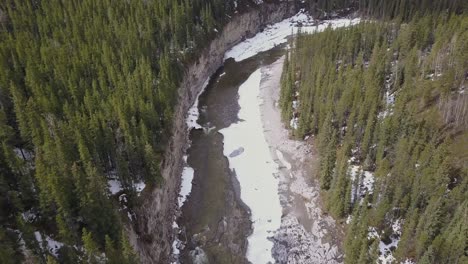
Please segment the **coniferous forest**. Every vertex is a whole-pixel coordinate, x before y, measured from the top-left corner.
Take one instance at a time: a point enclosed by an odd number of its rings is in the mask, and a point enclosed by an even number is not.
[[[107,185],[109,179],[117,178],[122,183],[130,208],[136,200],[135,182],[158,187],[162,183],[159,171],[163,152],[168,141],[178,82],[183,72],[184,65],[192,60],[224,24],[233,7],[232,1],[206,0],[183,1],[161,0],[156,1],[60,0],[45,1],[27,0],[4,0],[0,5],[0,263],[19,263],[27,260],[36,263],[76,263],[80,260],[88,264],[101,261],[99,252],[106,252],[108,263],[133,263],[137,262],[122,228],[117,197],[110,194]],[[57,240],[68,245],[61,248],[54,258],[44,245],[36,241]]]
[[[135,0],[121,1],[99,0],[2,0],[0,7],[0,263],[139,263],[125,231],[124,222],[133,216],[122,210],[122,202],[131,212],[148,190],[164,185],[160,172],[163,156],[170,138],[178,86],[185,69],[223,28],[239,3],[254,6],[254,1],[188,0]],[[409,259],[422,263],[468,263],[468,176],[468,100],[466,90],[468,75],[468,31],[467,2],[463,0],[395,0],[312,0],[296,2],[324,19],[334,11],[348,8],[369,20],[357,26],[310,35],[298,34],[286,61],[282,79],[281,105],[285,122],[298,125],[292,134],[299,138],[315,134],[320,157],[319,176],[327,210],[338,219],[349,222],[346,226],[345,250],[347,263],[375,263],[380,244],[400,240],[394,254],[397,261]],[[123,185],[115,193],[108,188],[112,179]],[[58,245],[59,251],[51,253],[50,244]],[[147,186],[141,194],[141,183]]]
[[[345,263],[375,263],[379,256],[379,248],[400,241],[393,253],[397,263],[409,260],[419,263],[468,263],[468,97],[466,93],[468,77],[468,16],[459,9],[456,11],[446,8],[426,7],[417,12],[407,13],[375,20],[381,13],[394,12],[393,8],[373,9],[378,15],[356,26],[310,35],[298,34],[285,62],[282,78],[281,104],[283,121],[291,126],[294,136],[300,138],[313,135],[321,160],[317,173],[327,209],[336,219],[346,222]],[[407,4],[418,1],[384,1]]]

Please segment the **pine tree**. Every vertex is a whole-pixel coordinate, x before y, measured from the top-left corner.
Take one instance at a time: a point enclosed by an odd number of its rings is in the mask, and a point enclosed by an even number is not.
[[[353,212],[353,220],[347,231],[345,246],[346,263],[351,263],[375,261],[377,254],[371,252],[377,242],[369,249],[369,243],[365,243],[369,225],[389,236],[392,231],[389,226],[397,220],[404,224],[399,245],[394,253],[398,261],[409,258],[415,261],[421,260],[440,263],[456,262],[462,259],[461,249],[447,241],[447,236],[461,245],[466,244],[459,235],[462,221],[458,219],[468,185],[465,162],[466,158],[461,149],[465,146],[466,128],[456,117],[464,114],[450,115],[447,111],[451,104],[458,105],[459,99],[456,90],[462,80],[463,71],[468,65],[460,66],[466,56],[454,51],[460,48],[458,39],[467,33],[459,28],[466,23],[466,16],[452,13],[438,13],[444,2],[436,7],[427,2],[422,3],[422,8],[428,12],[416,14],[413,5],[403,0],[393,4],[374,1],[368,15],[395,17],[398,9],[405,14],[390,23],[363,23],[354,27],[325,31],[318,34],[297,36],[296,44],[288,54],[288,58],[295,58],[294,72],[299,73],[301,101],[297,113],[300,117],[298,135],[311,132],[316,135],[320,164],[320,184],[325,196],[326,208],[335,216],[344,217]],[[347,168],[351,163],[374,175],[373,193],[362,198],[357,196],[362,175],[352,182]],[[293,99],[285,96],[291,93],[286,81],[290,67],[287,60],[282,77],[282,112],[286,114]],[[366,7],[368,3],[361,2],[361,8]],[[368,204],[369,208],[363,209],[363,204]]]
[[[122,255],[125,262],[126,263],[131,263],[138,262],[138,256],[135,254],[133,249],[128,240],[128,239],[124,233],[121,237],[121,242],[120,240],[122,251]]]
[[[86,254],[86,259],[87,263],[99,263],[98,255],[99,253],[99,249],[97,243],[94,241],[92,233],[88,232],[85,227],[82,231],[82,241]]]

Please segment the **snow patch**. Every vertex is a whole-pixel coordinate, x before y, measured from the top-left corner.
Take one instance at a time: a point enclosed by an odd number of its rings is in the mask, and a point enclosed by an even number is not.
[[[13,150],[16,156],[27,161],[32,161],[33,158],[33,154],[25,149],[15,148]]]
[[[369,227],[368,229],[368,233],[367,237],[370,241],[370,239],[380,238],[380,237],[375,227]]]
[[[362,166],[352,165],[348,167],[348,172],[352,182],[351,201],[354,202],[359,198],[361,203],[363,198],[367,194],[372,194],[374,186],[375,178],[373,173],[369,171],[363,171],[361,167]],[[352,162],[353,160],[350,159],[348,162]]]
[[[296,100],[295,99],[292,103],[292,108],[295,110],[297,110],[298,106],[298,101]]]
[[[194,176],[194,169],[186,165],[183,169],[182,173],[181,182],[181,188],[179,192],[178,201],[178,205],[179,211],[189,196],[192,189],[192,183]],[[176,261],[172,263],[179,263],[178,260],[180,251],[185,245],[178,237],[179,232],[180,234],[180,229],[176,221],[178,217],[175,217],[172,227],[176,231],[176,235],[174,240],[172,244],[172,253],[176,260]],[[187,163],[187,154],[183,158],[185,163]]]
[[[241,194],[241,199],[251,208],[251,219],[253,223],[253,232],[248,238],[248,244],[247,257],[250,262],[255,263],[274,263],[275,261],[272,256],[273,241],[269,238],[280,228],[282,209],[279,198],[278,191],[279,180],[275,176],[277,169],[272,159],[263,131],[263,127],[261,118],[259,97],[260,93],[261,69],[257,69],[239,88],[239,103],[240,107],[239,116],[240,121],[220,131],[224,136],[224,154],[229,160],[229,166],[235,172],[240,184]],[[229,154],[238,149],[241,144],[244,149],[244,154],[230,159]]]
[[[179,208],[181,208],[187,199],[191,191],[192,187],[192,181],[194,177],[194,169],[188,166],[183,167],[182,175],[182,179],[180,193],[179,191],[178,204]]]
[[[122,194],[118,197],[119,201],[119,202],[121,206],[120,210],[124,210],[128,209],[128,205],[127,207],[128,201],[127,196],[124,192],[124,194]]]
[[[200,129],[202,128],[200,124],[198,124],[199,112],[198,106],[199,102],[199,97],[203,92],[205,90],[209,83],[210,78],[211,77],[207,78],[203,85],[203,87],[198,94],[193,104],[190,109],[189,109],[187,118],[186,119],[186,123],[189,131],[190,130],[194,128],[196,129]]]
[[[22,213],[21,214],[22,217],[24,221],[28,222],[29,223],[34,222],[36,220],[37,216],[36,212],[35,212],[31,209]]]
[[[58,251],[65,245],[62,243],[57,241],[46,235],[45,238],[46,242],[46,246],[49,253],[56,257],[58,257]],[[39,231],[35,231],[37,232],[34,232],[35,237],[39,244],[42,250],[43,249],[44,250],[43,246],[44,240],[42,235]]]
[[[296,34],[299,29],[304,33],[313,33],[322,31],[329,27],[335,28],[353,25],[360,22],[360,18],[352,19],[342,19],[326,20],[319,24],[314,24],[314,19],[303,10],[302,10],[294,16],[277,23],[269,26],[262,32],[257,34],[253,37],[242,42],[231,49],[225,54],[225,59],[232,58],[237,61],[241,61],[251,57],[261,52],[266,51],[286,42],[288,37],[292,34]]]
[[[108,188],[112,195],[114,195],[124,190],[122,185],[120,181],[117,179],[109,179],[108,182]]]
[[[385,95],[385,99],[387,107],[392,107],[394,106],[395,98],[395,94],[390,94],[390,93],[388,90]]]
[[[290,163],[286,161],[286,159],[284,157],[283,153],[279,150],[277,148],[276,153],[276,154],[278,158],[282,165],[286,167],[289,170],[291,170],[292,167]]]
[[[313,232],[308,232],[298,220],[297,218],[291,215],[288,215],[283,218],[281,228],[274,238],[277,242],[275,245],[276,249],[275,249],[277,261],[276,263],[289,263],[293,264],[306,263],[322,263],[337,264],[336,257],[339,253],[337,246],[329,243],[323,242],[322,244],[322,237],[317,236]],[[261,264],[265,262],[257,262]]]
[[[388,91],[385,92],[384,99],[386,104],[385,106],[385,110],[379,113],[378,118],[381,119],[385,118],[392,115],[395,102],[395,93],[392,93],[392,94]]]
[[[397,245],[398,245],[399,239],[394,239],[392,238],[390,243],[388,245],[381,241],[380,240],[379,247],[380,254],[378,259],[380,264],[389,264],[394,263],[395,259],[396,260],[394,256],[393,255],[393,250],[396,249]]]
[[[393,252],[397,247],[400,240],[403,220],[399,219],[392,223],[392,233],[390,236],[390,240],[391,240],[389,244],[384,243],[381,239],[382,235],[379,235],[375,227],[369,227],[368,232],[368,239],[379,239],[379,252],[378,263],[385,264],[389,264],[394,263],[396,259],[393,255]],[[401,263],[409,264],[414,263],[408,259]]]
[[[138,194],[139,196],[140,194],[146,186],[146,184],[142,181],[138,182],[135,182],[133,185],[135,189]]]
[[[346,220],[346,224],[348,224],[349,225],[352,221],[352,215],[349,215]]]
[[[111,194],[114,195],[120,192],[125,190],[123,184],[122,186],[122,182],[117,178],[115,174],[111,174],[113,175],[107,182],[108,189]],[[133,183],[133,187],[139,196],[140,194],[146,186],[147,185],[143,182],[145,181],[137,181]]]
[[[190,251],[190,253],[189,254],[194,264],[200,264],[209,263],[208,260],[208,258],[206,254],[200,247],[196,247],[194,250]]]
[[[132,214],[129,212],[127,212],[127,216],[130,221],[133,221]]]
[[[367,194],[372,194],[373,192],[374,180],[375,182],[373,173],[368,171],[364,171],[364,174],[362,182],[362,187],[364,188],[364,192],[369,193]]]
[[[299,118],[297,117],[293,117],[290,121],[290,127],[296,130],[297,130],[298,126]]]

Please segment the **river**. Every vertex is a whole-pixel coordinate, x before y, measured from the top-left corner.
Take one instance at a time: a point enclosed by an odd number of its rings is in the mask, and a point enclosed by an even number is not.
[[[311,154],[313,141],[298,141],[290,139],[280,120],[277,106],[279,83],[287,39],[295,22],[286,20],[268,28],[254,37],[241,43],[226,53],[225,63],[207,82],[205,89],[189,113],[187,123],[192,129],[190,133],[190,146],[187,151],[179,203],[181,215],[173,225],[178,231],[178,239],[174,242],[173,251],[176,263],[341,263],[340,239],[342,234],[331,217],[324,215],[320,208],[319,192],[312,177],[315,164],[314,158],[304,159]],[[304,27],[311,32],[324,29],[327,25],[340,26],[356,22],[342,19]],[[311,18],[299,13],[292,19],[305,24]]]

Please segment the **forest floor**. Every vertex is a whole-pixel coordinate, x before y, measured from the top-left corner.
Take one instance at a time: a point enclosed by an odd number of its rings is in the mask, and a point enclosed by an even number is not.
[[[309,138],[305,140],[296,140],[291,138],[290,133],[281,120],[280,108],[278,104],[280,91],[280,79],[284,60],[284,56],[276,62],[262,69],[262,78],[260,86],[260,99],[262,103],[260,108],[265,135],[272,156],[279,168],[278,172],[280,181],[279,188],[280,201],[283,208],[281,227],[272,238],[274,243],[273,256],[280,263],[343,263],[343,256],[341,246],[344,234],[340,225],[330,216],[326,214],[322,207],[318,181],[315,176],[318,165],[318,156],[314,148],[314,138]]]

